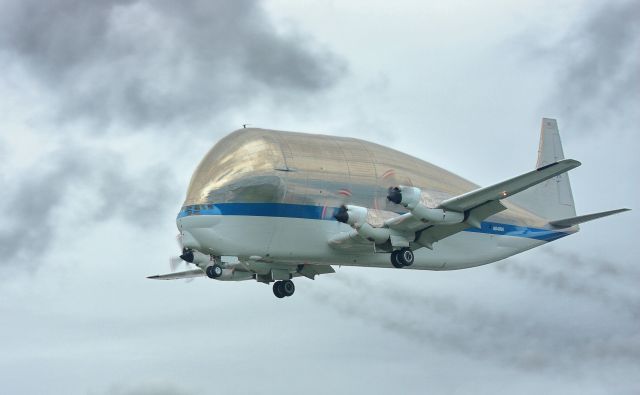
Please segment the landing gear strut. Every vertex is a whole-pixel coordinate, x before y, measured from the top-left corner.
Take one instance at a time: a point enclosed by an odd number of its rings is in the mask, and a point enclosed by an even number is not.
[[[395,268],[400,268],[412,265],[414,261],[414,254],[412,250],[407,247],[401,248],[403,249],[393,251],[391,254],[391,263]]]
[[[294,283],[290,280],[286,280],[282,281],[276,281],[273,285],[273,292],[275,296],[279,298],[288,297],[292,295],[295,291],[295,287]]]

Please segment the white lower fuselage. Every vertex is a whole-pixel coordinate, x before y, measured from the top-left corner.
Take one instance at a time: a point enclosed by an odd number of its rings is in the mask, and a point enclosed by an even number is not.
[[[373,243],[356,252],[347,252],[333,248],[328,241],[337,234],[351,231],[351,226],[332,220],[244,215],[201,215],[178,216],[177,225],[181,232],[196,240],[201,253],[218,256],[236,256],[240,258],[260,257],[264,260],[295,265],[300,264],[329,264],[374,267],[391,267],[388,253],[376,253]],[[422,248],[415,250],[415,263],[409,268],[423,270],[456,270],[491,263],[570,234],[565,231],[561,232],[496,223],[489,221],[483,222],[482,229],[469,229],[449,237],[434,244],[433,250]]]

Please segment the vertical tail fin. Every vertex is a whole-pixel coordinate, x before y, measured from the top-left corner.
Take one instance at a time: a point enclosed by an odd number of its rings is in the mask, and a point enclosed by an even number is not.
[[[514,196],[514,202],[542,217],[551,220],[573,217],[576,215],[575,207],[568,173],[563,173]],[[564,155],[556,119],[543,118],[542,123],[536,169],[564,159]]]

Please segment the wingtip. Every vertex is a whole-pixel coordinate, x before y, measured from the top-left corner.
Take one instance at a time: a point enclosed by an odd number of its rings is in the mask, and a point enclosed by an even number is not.
[[[574,159],[564,159],[559,161],[548,164],[538,168],[535,170],[541,171],[546,169],[549,168],[561,165],[563,166],[567,166],[569,171],[570,170],[577,167],[581,165],[582,163]]]
[[[581,166],[582,163],[580,161],[573,159],[566,159],[561,162],[563,162],[571,165],[575,168],[576,167]]]

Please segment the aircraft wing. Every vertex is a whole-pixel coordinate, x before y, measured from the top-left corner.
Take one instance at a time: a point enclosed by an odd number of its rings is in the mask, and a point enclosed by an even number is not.
[[[423,246],[431,249],[433,248],[432,244],[438,241],[462,231],[469,228],[470,226],[469,222],[475,222],[480,223],[482,220],[506,209],[498,200],[492,200],[469,211],[467,222],[447,225],[432,225],[416,232],[416,242]]]
[[[426,221],[417,217],[410,212],[398,216],[385,221],[383,227],[408,238],[409,242],[413,242],[431,249],[433,243],[472,227],[480,228],[483,220],[506,209],[499,200],[504,199],[581,165],[579,161],[566,159],[541,167],[537,169],[490,186],[477,189],[442,201],[436,208],[464,214],[464,221],[457,223],[442,223]],[[355,229],[351,232],[342,234],[334,237],[329,242],[331,246],[352,253],[372,245],[359,231]]]
[[[319,265],[305,264],[299,266],[297,272],[293,273],[293,277],[298,277],[303,276],[313,280],[318,275],[333,273],[336,271],[329,265]],[[199,269],[185,271],[158,275],[148,276],[147,279],[162,280],[167,280],[186,279],[206,276],[205,271]],[[246,279],[248,278],[242,278],[236,280]],[[246,270],[239,270],[243,272]]]
[[[166,274],[149,276],[147,277],[148,279],[165,280],[183,279],[199,277],[205,276],[204,270],[199,269],[190,270]]]
[[[490,201],[499,200],[503,199],[572,169],[581,165],[581,162],[571,159],[566,159],[542,167],[537,169],[491,186],[480,188],[469,192],[446,200],[440,203],[439,208],[444,208],[452,211],[463,212],[472,209]]]

